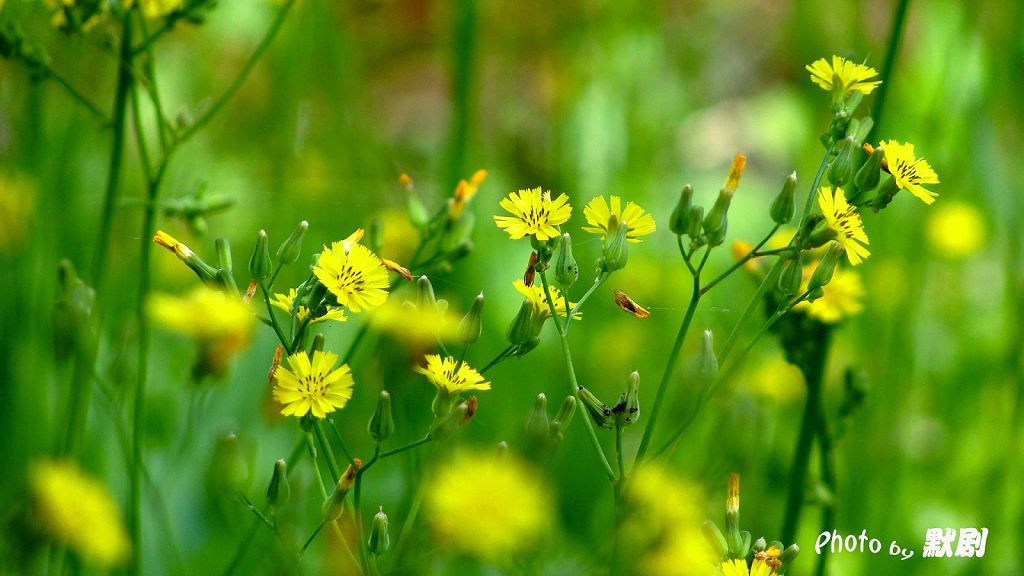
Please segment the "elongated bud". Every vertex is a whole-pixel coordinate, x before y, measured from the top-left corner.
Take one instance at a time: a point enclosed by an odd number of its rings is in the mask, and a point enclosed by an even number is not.
[[[612,216],[608,227],[615,230],[614,235],[609,234],[606,239],[602,260],[603,269],[608,272],[612,272],[624,268],[628,260],[628,248],[626,238],[628,230],[628,222],[623,221],[616,223],[616,218]]]
[[[556,280],[565,291],[577,281],[579,273],[577,263],[573,255],[571,238],[568,232],[560,235],[558,253],[555,270],[555,276]]]
[[[790,565],[795,559],[801,550],[797,544],[792,544],[784,549],[778,558],[784,568]]]
[[[211,458],[209,478],[216,489],[228,494],[246,493],[250,478],[250,470],[246,457],[236,434],[232,432],[217,438]]]
[[[695,242],[703,242],[702,233],[701,235],[704,212],[703,206],[695,205],[690,210],[688,235]]]
[[[547,402],[546,397],[543,393],[539,393],[536,397],[533,409],[531,412],[526,425],[526,431],[527,435],[536,440],[543,440],[547,438],[550,431],[550,423],[547,411]]]
[[[867,161],[859,168],[854,177],[854,193],[849,199],[850,203],[868,200],[864,195],[877,187],[881,178],[882,165],[884,158],[884,151],[880,148],[871,149],[870,145],[865,145],[865,150],[870,149]]]
[[[389,521],[381,506],[372,521],[369,538],[367,543],[370,552],[376,555],[380,555],[386,552],[390,547]]]
[[[347,467],[345,472],[336,485],[334,490],[323,506],[324,520],[328,522],[336,521],[341,515],[344,509],[344,500],[354,484],[357,470],[361,467],[361,460],[357,458],[354,461],[355,467],[351,464]]]
[[[283,243],[279,247],[276,254],[278,262],[283,265],[291,264],[297,260],[301,252],[302,242],[308,228],[308,221],[302,220]]]
[[[436,307],[436,300],[434,290],[428,277],[424,275],[419,277],[417,281],[418,292],[417,307],[421,310],[434,310]]]
[[[377,406],[375,411],[368,423],[368,431],[375,441],[379,442],[383,442],[391,436],[395,428],[392,411],[391,395],[388,391],[382,390],[379,396]]]
[[[638,420],[639,416],[639,400],[638,396],[639,378],[639,372],[633,371],[629,376],[625,391],[621,393],[617,404],[612,410],[613,414],[618,425],[624,427],[632,424]]]
[[[708,244],[712,246],[720,245],[723,242],[727,232],[728,224],[727,214],[730,206],[732,194],[726,194],[723,190],[719,195],[711,210],[705,217],[703,223],[703,230],[705,238]]]
[[[215,240],[215,248],[219,269],[226,271],[229,276],[232,272],[233,266],[230,244],[227,238],[220,237]]]
[[[253,278],[261,281],[266,279],[271,275],[272,264],[268,249],[269,240],[265,230],[260,230],[257,237],[257,241],[252,255],[249,262],[249,272]]]
[[[715,559],[724,559],[728,552],[728,545],[724,536],[716,524],[709,520],[705,520],[702,526],[702,531],[705,538],[710,545],[715,554]]]
[[[770,209],[770,215],[773,221],[778,224],[785,224],[791,221],[793,217],[795,209],[795,192],[797,181],[796,173],[794,170],[786,179],[780,192],[773,202]]]
[[[56,353],[59,358],[67,358],[74,350],[83,351],[86,344],[92,345],[94,338],[90,320],[93,314],[95,302],[95,291],[79,278],[72,263],[68,260],[61,260],[58,269],[58,290],[53,312],[53,341]]]
[[[829,180],[834,186],[847,188],[847,183],[852,179],[856,169],[855,163],[856,159],[855,155],[858,151],[856,142],[851,138],[845,138],[837,144],[837,154],[830,167],[828,175]]]
[[[266,499],[268,504],[273,507],[278,506],[287,502],[290,496],[290,487],[287,478],[287,465],[284,459],[278,459],[275,463],[273,469],[272,477],[266,493]]]
[[[510,324],[507,332],[507,336],[510,343],[517,346],[525,344],[535,337],[534,331],[534,321],[536,313],[535,306],[530,300],[524,299],[518,312]]]
[[[588,390],[582,386],[578,386],[577,396],[596,425],[602,428],[614,428],[614,420],[611,408],[602,402]]]
[[[693,190],[692,186],[688,184],[682,188],[679,200],[670,216],[669,228],[673,234],[680,235],[684,235],[688,234],[690,227],[689,221],[691,214]]]
[[[808,289],[813,291],[828,284],[831,280],[838,263],[841,257],[845,252],[841,245],[837,242],[833,240],[812,274],[808,284]]]
[[[325,343],[325,336],[321,333],[317,333],[314,337],[310,346],[309,356],[312,357],[315,352],[323,350]]]
[[[467,401],[463,401],[455,404],[445,416],[435,419],[430,434],[437,441],[444,441],[451,437],[458,429],[472,418],[472,413],[470,412],[471,404]]]
[[[777,285],[780,292],[787,297],[797,293],[800,287],[803,272],[801,262],[800,252],[793,258],[787,259],[784,264],[779,276]]]
[[[739,509],[740,505],[739,494],[739,488],[740,478],[739,474],[733,473],[730,476],[728,486],[728,493],[726,503],[726,537],[731,557],[738,557],[737,552],[742,546],[742,539],[739,528]]]
[[[484,297],[482,291],[472,302],[469,310],[460,322],[457,328],[457,335],[459,340],[466,345],[474,343],[478,340],[482,332],[482,311],[484,303]]]
[[[745,167],[746,157],[741,154],[736,154],[733,159],[728,177],[722,189],[722,193],[727,193],[731,196],[735,191],[737,189]]]
[[[567,395],[554,419],[551,422],[552,428],[559,434],[564,434],[572,419],[576,410],[577,402],[576,397]]]
[[[414,192],[410,189],[406,196],[406,207],[411,221],[415,226],[420,227],[426,226],[430,219],[429,214],[426,208]]]
[[[207,263],[200,258],[186,245],[180,242],[169,234],[159,229],[155,234],[153,238],[154,243],[174,253],[176,257],[184,263],[196,273],[199,278],[208,284],[212,284],[216,282],[216,277],[217,269]]]
[[[713,334],[711,329],[703,330],[702,337],[701,346],[698,358],[698,362],[699,378],[704,382],[709,382],[713,380],[717,377],[719,366],[714,350]]]

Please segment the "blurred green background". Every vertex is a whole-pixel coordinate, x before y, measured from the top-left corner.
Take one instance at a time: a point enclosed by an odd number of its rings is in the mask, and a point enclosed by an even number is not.
[[[665,223],[682,185],[693,183],[698,201],[710,206],[735,152],[747,154],[748,167],[731,212],[730,239],[758,240],[768,229],[767,207],[790,170],[807,186],[823,153],[818,137],[829,121],[828,95],[810,82],[804,65],[835,53],[882,66],[895,2],[604,2],[299,1],[266,55],[226,109],[178,153],[166,177],[163,198],[181,197],[198,186],[236,199],[233,209],[210,218],[208,235],[196,236],[180,218],[157,223],[212,261],[214,237],[230,238],[241,275],[260,227],[276,246],[302,218],[310,222],[306,254],[379,217],[386,227],[383,256],[403,262],[414,242],[397,176],[407,172],[427,206],[438,209],[460,179],[483,167],[491,174],[469,208],[476,216],[475,251],[433,285],[461,313],[481,289],[486,297],[484,337],[468,358],[479,367],[505,346],[504,332],[521,301],[510,285],[527,265],[528,242],[513,242],[490,221],[499,199],[514,189],[539,186],[572,198],[572,230],[583,275],[573,299],[588,285],[601,242],[580,231],[583,204],[594,195],[619,194],[654,213],[660,230],[631,251],[629,266],[609,282],[652,311],[644,322],[616,310],[610,290],[600,290],[571,336],[580,380],[606,401],[614,400],[632,369],[640,371],[642,400],[649,403],[689,296],[689,280]],[[1020,2],[911,2],[903,43],[891,74],[887,106],[875,137],[911,141],[940,175],[939,200],[930,208],[904,194],[882,215],[864,215],[873,255],[859,270],[867,288],[864,311],[840,327],[829,363],[825,402],[833,414],[843,400],[841,373],[852,366],[865,376],[871,391],[837,443],[836,531],[882,539],[882,554],[845,553],[831,561],[830,574],[1019,574],[1024,510],[1021,482],[1024,286],[1021,233],[1023,8]],[[64,257],[86,272],[97,240],[111,133],[51,82],[32,82],[22,66],[5,60],[0,67],[0,433],[0,501],[14,500],[27,462],[52,451],[62,437],[70,367],[54,360],[51,325],[58,261]],[[266,373],[276,341],[263,326],[223,381],[196,388],[187,382],[194,349],[185,339],[157,331],[150,360],[146,458],[153,481],[144,494],[147,573],[183,574],[222,565],[243,535],[249,514],[229,498],[214,498],[204,484],[217,435],[237,432],[251,468],[251,496],[260,497],[275,459],[289,452],[296,430],[267,407]],[[803,383],[769,337],[758,346],[743,373],[716,396],[674,454],[673,469],[704,486],[706,516],[720,521],[728,472],[742,473],[744,526],[771,539],[780,533],[791,456],[803,405]],[[134,312],[144,189],[136,148],[129,142],[120,205],[116,213],[98,377],[82,459],[84,468],[104,478],[122,504],[127,500],[126,402],[136,373]],[[180,25],[156,47],[157,71],[169,115],[196,114],[233,78],[275,16],[274,3],[222,0],[202,26]],[[562,532],[544,553],[550,574],[597,570],[587,557],[610,539],[611,493],[577,422],[544,472],[557,494]],[[358,455],[373,450],[364,428],[379,388],[395,393],[400,439],[415,440],[429,423],[430,386],[408,369],[428,351],[374,334],[355,359],[356,395],[335,420]],[[549,327],[537,351],[489,371],[495,389],[480,395],[480,413],[455,442],[489,447],[506,439],[515,449],[536,393],[563,398],[567,379],[554,333]],[[107,112],[117,72],[109,29],[67,39],[51,29],[41,2],[8,0],[0,18],[17,20],[73,84]],[[939,527],[989,527],[987,554],[983,559],[920,559],[926,528]],[[756,287],[739,273],[701,302],[693,326],[725,336]],[[374,471],[365,496],[401,519],[409,504],[408,462],[397,459]],[[689,338],[662,423],[679,422],[693,409],[696,330]],[[167,252],[153,252],[155,290],[184,293],[198,281]],[[935,223],[949,206],[963,204],[981,218],[978,247],[956,255],[941,240],[963,247],[973,230]],[[820,507],[813,501],[804,510],[796,575],[812,573]],[[327,348],[345,351],[357,322],[327,327]],[[262,552],[243,565],[250,571],[281,571]],[[904,563],[885,553],[893,539],[917,552]],[[276,284],[291,287],[305,278],[301,266],[291,266]],[[458,565],[433,561],[410,570],[459,571]],[[712,255],[712,274],[729,266],[728,249]],[[639,426],[626,434],[627,451],[639,442]],[[295,490],[312,494],[305,469]]]

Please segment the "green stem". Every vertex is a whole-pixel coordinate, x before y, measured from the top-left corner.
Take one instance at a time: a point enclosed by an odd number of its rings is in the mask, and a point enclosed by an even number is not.
[[[71,97],[82,105],[99,120],[105,124],[109,121],[105,114],[71,84],[68,80],[47,64],[44,69],[45,73],[44,78],[48,78],[53,80],[64,89]],[[115,115],[116,113],[116,104],[115,106]]]
[[[829,428],[823,406],[819,402],[819,407],[817,437],[819,441],[821,482],[831,494],[831,499],[823,504],[822,509],[821,532],[829,531],[835,528],[835,509],[836,481],[832,434]],[[816,576],[826,576],[827,560],[829,556],[827,551],[819,556],[816,572]]]
[[[486,373],[489,369],[498,364],[506,358],[514,350],[515,346],[509,345],[500,353],[483,367],[478,373],[482,374]]]
[[[615,427],[616,435],[615,441],[616,445],[616,455],[618,470],[618,481],[617,485],[621,486],[622,482],[626,478],[624,459],[622,447],[622,425],[617,422]]]
[[[906,25],[906,18],[909,8],[910,0],[899,0],[894,9],[892,25],[884,61],[881,68],[881,83],[876,91],[871,113],[874,123],[867,139],[876,132],[881,124],[888,94],[890,81],[894,72],[895,64],[901,42]]]
[[[327,461],[330,472],[335,485],[341,477],[341,472],[339,468],[333,451],[323,430],[323,424],[321,420],[315,418],[313,426],[317,440],[321,450],[324,454]]]
[[[158,133],[161,149],[166,154],[169,146],[168,137],[169,123],[167,122],[159,92],[158,84],[155,71],[155,60],[151,44],[146,44],[146,53],[147,57],[143,63],[145,76],[148,84],[148,89],[154,109],[154,113],[156,117],[158,129]],[[145,18],[140,11],[135,11],[138,20],[139,28],[143,35],[148,37],[148,32]]]
[[[452,52],[452,109],[447,170],[445,185],[454,187],[462,172],[467,144],[470,120],[470,96],[473,79],[473,63],[476,44],[476,32],[477,12],[475,0],[458,0],[454,12]]]
[[[702,295],[707,293],[718,284],[724,280],[736,270],[745,264],[754,257],[766,255],[766,253],[758,253],[758,250],[764,246],[774,235],[781,225],[776,224],[768,234],[746,255],[717,277],[703,286],[700,290]]]

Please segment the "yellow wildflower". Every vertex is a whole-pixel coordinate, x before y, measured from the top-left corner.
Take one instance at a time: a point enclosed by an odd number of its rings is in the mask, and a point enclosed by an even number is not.
[[[720,567],[722,576],[774,576],[778,573],[770,564],[763,559],[757,557],[749,569],[749,571],[745,560],[739,559],[733,559],[723,562]]]
[[[927,224],[927,237],[933,250],[940,255],[953,259],[963,259],[981,249],[985,242],[986,226],[981,212],[973,205],[956,201],[942,203],[931,215]]]
[[[869,239],[864,231],[861,217],[856,211],[856,207],[848,204],[842,187],[833,188],[824,186],[819,189],[818,203],[827,225],[837,233],[836,239],[844,249],[851,264],[857,265],[871,254],[866,247],[869,243]]]
[[[449,217],[453,219],[458,219],[465,207],[477,192],[480,185],[487,179],[488,172],[482,169],[477,171],[467,180],[460,180],[455,190],[453,198],[449,199],[448,203],[449,211]]]
[[[287,295],[279,293],[276,293],[271,300],[272,305],[290,314],[293,314],[293,308],[294,300],[297,295],[296,289],[292,288]],[[331,306],[327,306],[326,312],[322,315],[312,320],[311,323],[321,322],[331,320],[342,322],[348,321],[343,308]],[[309,315],[309,309],[305,306],[300,306],[294,312],[295,318],[300,322],[304,321]]]
[[[325,246],[313,271],[317,277],[337,299],[339,304],[357,313],[365,309],[372,309],[385,302],[388,296],[389,282],[388,273],[381,261],[372,251],[357,242],[359,237],[351,236],[343,242],[334,242],[330,248]]]
[[[88,561],[104,567],[113,567],[124,562],[130,555],[130,542],[121,522],[116,504],[104,486],[94,479],[84,474],[72,463],[43,460],[33,464],[29,469],[29,485],[34,497],[34,512],[41,525],[54,540],[66,545]]]
[[[811,303],[803,301],[795,306],[794,310],[806,312],[809,316],[827,324],[837,323],[848,317],[861,312],[863,308],[862,300],[865,294],[865,290],[858,274],[851,270],[836,268],[831,281],[822,288],[824,295]],[[804,283],[800,291],[806,290],[807,283],[814,268],[813,264],[804,268]]]
[[[884,151],[887,168],[899,188],[907,190],[927,204],[933,204],[938,194],[924,188],[923,184],[938,184],[939,180],[937,174],[924,158],[916,158],[914,154],[914,145],[909,143],[900,143],[894,140],[889,140],[880,144]]]
[[[389,301],[374,311],[369,320],[371,326],[375,329],[386,333],[399,340],[413,344],[430,344],[439,339],[443,341],[453,339],[456,335],[460,318],[451,312],[431,306],[417,307],[410,304]]]
[[[438,542],[464,553],[486,560],[495,561],[521,553],[538,543],[548,527],[546,518],[554,509],[547,490],[538,473],[516,458],[509,455],[502,457],[492,454],[463,455],[452,461],[448,460],[429,484],[425,502],[427,520]]]
[[[156,19],[167,15],[181,8],[183,4],[183,0],[123,0],[123,7],[130,8],[137,4],[140,9],[143,16],[147,19]]]
[[[442,359],[440,355],[432,354],[424,356],[427,363],[425,367],[415,366],[415,371],[426,376],[431,383],[441,391],[448,394],[456,394],[464,391],[479,390],[490,390],[491,386],[478,371],[472,368],[465,362],[461,362],[451,357],[446,357]]]
[[[653,217],[638,205],[630,201],[626,203],[625,209],[622,208],[620,197],[611,194],[609,202],[602,196],[598,196],[592,199],[584,208],[584,214],[590,226],[583,226],[584,231],[601,234],[603,240],[610,232],[614,234],[614,230],[621,222],[626,222],[628,227],[626,237],[627,241],[631,243],[640,243],[639,237],[653,233],[656,229],[656,224]]]
[[[855,63],[838,56],[833,56],[831,65],[826,59],[822,58],[805,67],[811,74],[811,80],[825,90],[835,92],[844,96],[854,90],[866,95],[871,93],[882,82],[878,80],[871,80],[877,76],[877,72],[872,68],[865,65]]]
[[[327,414],[344,407],[352,396],[354,381],[348,365],[344,364],[334,369],[339,357],[333,353],[318,350],[314,352],[312,362],[305,350],[293,354],[286,359],[290,369],[280,366],[276,369],[276,381],[272,396],[285,407],[280,411],[282,415],[302,417],[311,412],[315,418],[324,419]]]
[[[555,226],[565,223],[570,217],[572,208],[568,203],[568,197],[563,194],[552,200],[550,191],[542,191],[540,187],[511,193],[501,201],[499,205],[514,216],[493,216],[497,226],[507,232],[514,241],[533,234],[537,239],[542,241],[557,237],[559,233]]]
[[[550,309],[548,305],[547,298],[542,284],[535,284],[532,286],[527,286],[523,280],[517,280],[512,283],[516,290],[533,304],[536,312],[540,317],[545,318],[550,317]],[[553,301],[556,314],[561,317],[565,317],[567,313],[566,308],[565,299],[559,289],[554,286],[549,286],[551,297]],[[581,317],[581,313],[573,313],[573,318],[579,320]],[[570,302],[570,307],[575,307],[576,302]]]
[[[150,295],[147,305],[148,314],[158,324],[171,331],[191,337],[198,342],[204,351],[204,362],[215,372],[220,372],[225,368],[230,358],[248,344],[253,330],[254,317],[248,305],[239,299],[202,285],[184,297],[158,293]]]

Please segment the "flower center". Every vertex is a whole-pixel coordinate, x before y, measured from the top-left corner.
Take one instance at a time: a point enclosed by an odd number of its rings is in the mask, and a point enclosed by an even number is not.
[[[325,374],[321,373],[311,374],[301,379],[301,383],[307,396],[311,398],[322,398],[326,389],[325,381]]]

